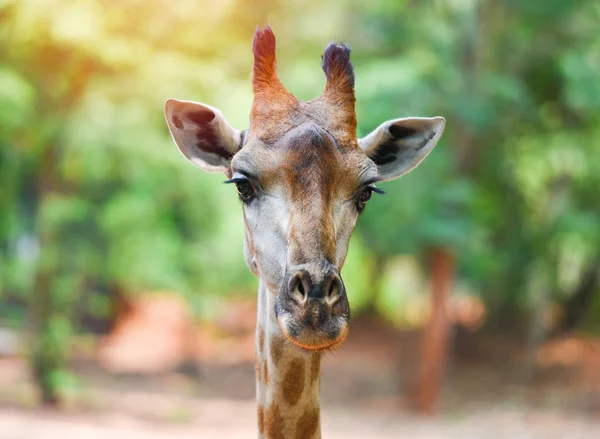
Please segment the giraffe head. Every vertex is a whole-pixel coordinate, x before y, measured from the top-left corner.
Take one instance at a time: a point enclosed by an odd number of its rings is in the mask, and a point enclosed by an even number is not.
[[[331,43],[322,55],[322,66],[327,80],[325,90],[319,98],[306,102],[300,101],[283,87],[276,72],[275,38],[271,28],[256,31],[253,42],[254,64],[252,79],[254,98],[248,131],[234,129],[216,108],[200,103],[170,99],[166,101],[165,116],[171,133],[181,153],[194,164],[208,171],[222,172],[237,189],[242,204],[245,227],[244,255],[249,269],[256,274],[276,297],[275,314],[282,331],[291,342],[307,350],[324,351],[342,342],[347,334],[350,309],[340,271],[344,263],[350,238],[358,217],[373,193],[379,192],[374,183],[397,178],[413,169],[428,155],[440,138],[446,124],[442,117],[393,119],[385,122],[364,138],[357,140],[353,73],[349,47]]]

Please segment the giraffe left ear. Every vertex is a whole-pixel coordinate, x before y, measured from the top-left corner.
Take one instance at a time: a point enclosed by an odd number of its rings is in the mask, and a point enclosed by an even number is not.
[[[391,120],[382,124],[368,135],[358,141],[361,148],[365,153],[378,167],[380,177],[384,180],[390,180],[400,177],[413,169],[428,155],[438,142],[444,130],[446,121],[443,117],[434,117],[432,118],[408,118]]]
[[[190,101],[182,101],[174,99],[168,99],[165,104],[165,117],[171,134],[181,153],[192,163],[206,170],[216,172],[222,172],[230,177],[231,172],[230,165],[232,157],[241,149],[243,141],[243,133],[230,125],[219,110],[208,105]]]

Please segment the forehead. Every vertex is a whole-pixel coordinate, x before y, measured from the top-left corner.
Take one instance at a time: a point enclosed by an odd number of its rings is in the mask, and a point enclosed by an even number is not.
[[[249,174],[257,178],[265,186],[281,182],[306,188],[328,186],[331,190],[335,186],[355,186],[367,181],[371,181],[377,178],[377,169],[373,162],[369,160],[356,143],[342,144],[329,132],[315,122],[307,121],[289,129],[277,138],[272,138],[267,141],[256,139],[250,140],[232,160],[232,171]]]

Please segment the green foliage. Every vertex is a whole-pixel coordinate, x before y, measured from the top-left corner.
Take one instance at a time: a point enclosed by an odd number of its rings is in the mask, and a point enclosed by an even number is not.
[[[376,2],[381,6],[370,8],[366,22],[371,38],[359,41],[353,47],[370,46],[373,40],[381,42],[378,57],[367,64],[369,84],[358,86],[360,132],[365,133],[380,122],[382,115],[393,116],[442,114],[449,124],[440,145],[416,172],[385,186],[386,196],[374,199],[358,226],[370,245],[382,253],[417,252],[428,246],[452,247],[458,252],[461,278],[477,286],[493,311],[503,301],[534,307],[538,304],[522,302],[530,285],[526,280],[534,264],[549,273],[558,270],[548,286],[556,300],[569,294],[579,279],[583,265],[593,257],[599,242],[600,220],[597,165],[600,161],[597,145],[598,95],[600,65],[598,55],[600,12],[596,3],[582,0],[577,2],[505,1],[424,2],[412,7],[404,2]],[[357,13],[364,6],[356,4]]]

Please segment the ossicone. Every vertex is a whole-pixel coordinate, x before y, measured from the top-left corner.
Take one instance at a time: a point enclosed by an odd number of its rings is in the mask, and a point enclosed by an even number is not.
[[[263,90],[274,85],[279,82],[276,72],[276,41],[275,36],[270,26],[266,25],[264,29],[257,28],[254,35],[252,46],[254,57],[254,62],[252,78],[253,88],[255,93]]]
[[[326,84],[325,89],[320,99],[323,103],[331,108],[334,108],[338,115],[337,122],[340,126],[344,126],[341,131],[355,133],[356,129],[355,100],[354,88],[355,82],[354,70],[350,58],[350,48],[344,44],[338,43],[330,43],[322,56],[322,68],[326,76]]]
[[[350,48],[344,44],[340,43],[330,43],[322,56],[322,67],[327,79],[327,84],[326,89],[329,89],[345,93],[353,93],[354,87],[354,70],[350,58]]]

